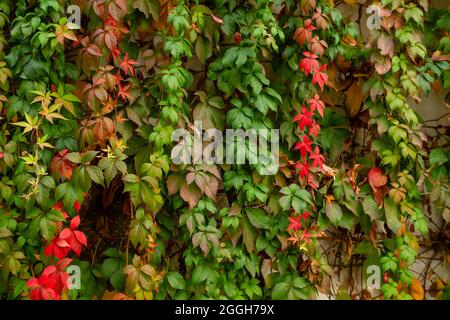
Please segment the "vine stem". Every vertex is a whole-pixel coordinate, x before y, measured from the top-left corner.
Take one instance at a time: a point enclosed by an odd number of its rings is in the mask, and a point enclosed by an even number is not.
[[[130,229],[127,236],[126,250],[125,255],[126,264],[130,263],[129,262],[129,252],[130,234]],[[130,196],[129,200],[130,204],[130,213],[131,219],[129,220],[132,220],[134,215],[133,212],[133,205]]]
[[[102,239],[100,237],[96,245],[93,255],[90,266],[92,266],[95,260],[96,254],[100,243]]]

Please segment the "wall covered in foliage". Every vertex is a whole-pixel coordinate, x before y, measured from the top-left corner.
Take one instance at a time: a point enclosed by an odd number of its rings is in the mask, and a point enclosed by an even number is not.
[[[314,299],[320,296],[357,299],[449,299],[450,227],[448,113],[450,78],[450,13],[445,4],[436,6],[429,0],[334,1],[330,0],[134,0],[65,1],[61,0],[0,0],[0,299]],[[181,128],[195,136],[202,133],[195,124],[201,122],[203,130],[266,130],[272,135],[279,129],[278,167],[269,175],[261,163],[173,162],[174,132]],[[445,110],[438,119],[422,119],[420,108]],[[247,161],[255,151],[248,140],[232,154],[244,151]],[[442,105],[420,103],[431,94],[439,94]],[[335,285],[342,268],[348,270],[347,280]],[[190,151],[194,143],[187,138],[183,147]],[[419,272],[414,266],[425,260]]]

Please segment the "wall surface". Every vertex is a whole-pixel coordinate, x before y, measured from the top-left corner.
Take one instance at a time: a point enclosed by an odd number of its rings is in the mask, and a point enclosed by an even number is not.
[[[353,293],[359,292],[363,289],[368,288],[369,285],[365,279],[366,270],[362,267],[362,261],[356,261],[344,253],[348,246],[344,243],[338,244],[332,241],[322,241],[323,251],[327,258],[328,264],[333,267],[333,279],[329,286],[331,294],[319,293],[317,299],[344,299],[348,297],[347,292],[352,291],[346,287],[348,283],[353,283]],[[425,126],[422,130],[431,137],[436,136],[436,130],[426,127],[440,125],[449,127],[450,111],[449,106],[446,102],[446,95],[449,102],[450,90],[442,91],[438,94],[432,90],[429,95],[421,97],[421,101],[417,103],[410,99],[410,104],[423,119]],[[450,280],[450,257],[443,256],[444,253],[436,251],[431,248],[431,244],[427,244],[427,246],[420,249],[417,259],[411,270],[419,279],[426,290],[430,289],[436,273],[440,278],[446,281]],[[357,1],[364,6],[360,11],[355,7],[344,2],[338,7],[344,15],[353,21],[357,21],[361,13],[360,19],[361,33],[367,40],[370,35],[370,31],[366,26],[367,15],[366,10],[367,6],[374,1]],[[439,0],[437,1],[432,1],[432,6],[439,8],[450,8],[450,0]],[[381,296],[380,290],[376,288],[368,289],[372,298]],[[442,225],[442,218],[435,215],[432,218],[437,227]],[[425,299],[434,299],[430,294],[426,294]],[[383,275],[380,273],[381,283]]]

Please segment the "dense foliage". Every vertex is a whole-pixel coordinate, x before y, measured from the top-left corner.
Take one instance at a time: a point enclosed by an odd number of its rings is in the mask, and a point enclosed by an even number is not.
[[[450,86],[450,10],[434,8],[427,0],[383,0],[360,4],[353,0],[274,0],[237,1],[107,0],[78,1],[48,0],[0,0],[0,298],[11,299],[313,299],[320,293],[346,298],[422,299],[426,296],[450,299],[449,280],[428,269],[421,276],[412,269],[424,247],[448,272],[450,207],[448,178],[449,160],[448,127],[424,122],[412,106],[434,91],[444,96]],[[180,127],[194,132],[193,121],[201,121],[204,129],[280,129],[280,164],[275,175],[263,175],[261,164],[174,164],[171,159],[172,133]],[[358,260],[364,272],[370,264],[381,267],[382,284],[378,295],[364,288],[356,291],[352,267]],[[333,292],[333,276],[337,271],[334,256],[350,268],[350,279]],[[362,15],[370,5],[378,5],[378,27],[367,29]],[[69,290],[67,266],[79,266],[81,287]],[[78,27],[66,9],[73,4],[82,10]],[[340,9],[341,4],[359,14],[356,20]]]

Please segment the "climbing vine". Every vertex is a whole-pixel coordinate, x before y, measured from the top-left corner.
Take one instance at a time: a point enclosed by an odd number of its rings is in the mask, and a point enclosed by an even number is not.
[[[450,210],[448,196],[448,113],[450,78],[450,11],[426,0],[408,1],[387,0],[366,2],[321,0],[283,1],[94,0],[90,1],[35,0],[0,1],[0,297],[7,299],[55,300],[68,299],[314,299],[324,297],[363,299],[449,299],[448,256]],[[218,135],[232,133],[265,132],[260,141],[276,141],[278,152],[255,144],[247,137],[226,142],[221,161]],[[214,161],[204,161],[214,144]],[[438,118],[428,116],[426,109],[433,109]],[[278,162],[255,161],[256,156]]]

